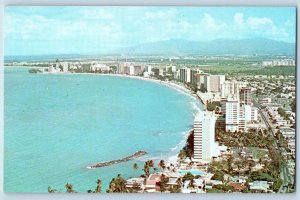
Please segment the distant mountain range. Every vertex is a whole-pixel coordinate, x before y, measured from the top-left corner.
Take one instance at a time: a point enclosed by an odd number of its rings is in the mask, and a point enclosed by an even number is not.
[[[255,54],[262,55],[278,55],[295,56],[295,50],[296,46],[295,43],[290,43],[268,39],[262,38],[256,38],[254,39],[243,39],[239,40],[227,39],[218,39],[210,41],[192,41],[180,39],[173,39],[169,40],[150,43],[143,44],[129,47],[118,50],[117,52],[126,55],[168,55],[172,56],[189,55],[223,55],[227,54],[242,55],[251,55]]]

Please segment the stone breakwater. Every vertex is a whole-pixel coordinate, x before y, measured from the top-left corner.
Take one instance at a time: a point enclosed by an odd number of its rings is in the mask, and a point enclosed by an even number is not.
[[[135,159],[144,155],[148,152],[144,151],[140,150],[142,151],[138,151],[133,154],[129,156],[125,157],[124,158],[115,160],[104,162],[99,163],[88,166],[86,167],[89,169],[94,169],[102,167],[111,166],[109,165],[117,164],[122,162],[126,162],[130,160]]]

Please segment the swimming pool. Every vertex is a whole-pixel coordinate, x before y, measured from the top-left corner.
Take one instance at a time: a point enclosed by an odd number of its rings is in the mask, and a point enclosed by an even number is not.
[[[192,175],[202,175],[206,173],[196,169],[190,169],[192,170],[178,170],[178,173],[182,174],[183,175],[184,175],[190,172]]]

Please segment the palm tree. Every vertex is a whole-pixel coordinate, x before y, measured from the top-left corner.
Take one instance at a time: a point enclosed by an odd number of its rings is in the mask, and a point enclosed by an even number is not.
[[[51,186],[48,186],[48,193],[54,193],[58,190],[52,188]]]
[[[144,167],[144,171],[147,177],[148,176],[150,175],[150,170],[153,166],[154,168],[154,164],[153,160],[149,160],[145,162]]]
[[[150,168],[149,163],[147,160],[144,165],[144,171],[147,177],[148,175],[149,177],[150,172]]]
[[[150,169],[152,167],[154,167],[154,163],[153,160],[149,160],[149,165]]]
[[[180,179],[179,177],[176,181],[176,184],[181,187],[182,183],[181,177]]]
[[[125,179],[122,178],[120,174],[117,174],[119,175],[115,178],[113,178],[109,185],[109,189],[106,191],[109,193],[127,193],[129,192],[127,188],[126,187],[126,183]]]
[[[68,183],[64,186],[66,187],[66,192],[69,193],[74,193],[75,191],[73,189],[73,185]]]
[[[138,169],[139,168],[137,163],[134,163],[133,168],[136,172]]]
[[[195,186],[194,185],[194,181],[195,183],[194,179],[190,179],[189,187],[194,188]]]
[[[95,193],[101,193],[101,186],[102,182],[101,179],[98,179],[96,183],[97,183],[97,186],[95,190]]]
[[[169,179],[170,178],[166,177],[163,173],[161,176],[160,186],[160,190],[161,192],[165,192],[166,190],[166,184],[168,183]]]
[[[166,167],[164,160],[160,160],[159,165],[159,166],[161,170],[161,171],[165,171],[164,170]]]
[[[232,173],[233,168],[232,170],[232,166],[233,158],[231,154],[227,160],[228,171],[229,175],[231,171]]]

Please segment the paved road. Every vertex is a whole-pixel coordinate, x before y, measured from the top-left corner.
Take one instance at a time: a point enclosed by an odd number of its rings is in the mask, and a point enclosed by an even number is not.
[[[276,139],[275,138],[275,134],[273,130],[271,125],[270,124],[268,119],[264,113],[261,109],[260,104],[258,103],[254,100],[252,100],[255,107],[257,107],[260,114],[262,118],[266,125],[267,129],[271,134],[271,137],[272,135],[274,141],[273,143],[273,147],[277,149],[279,149],[279,146]],[[278,191],[278,193],[285,193],[287,191],[288,187],[289,180],[288,171],[287,167],[282,167],[280,170],[280,175],[283,180],[283,183]],[[284,151],[286,154],[285,150]]]

